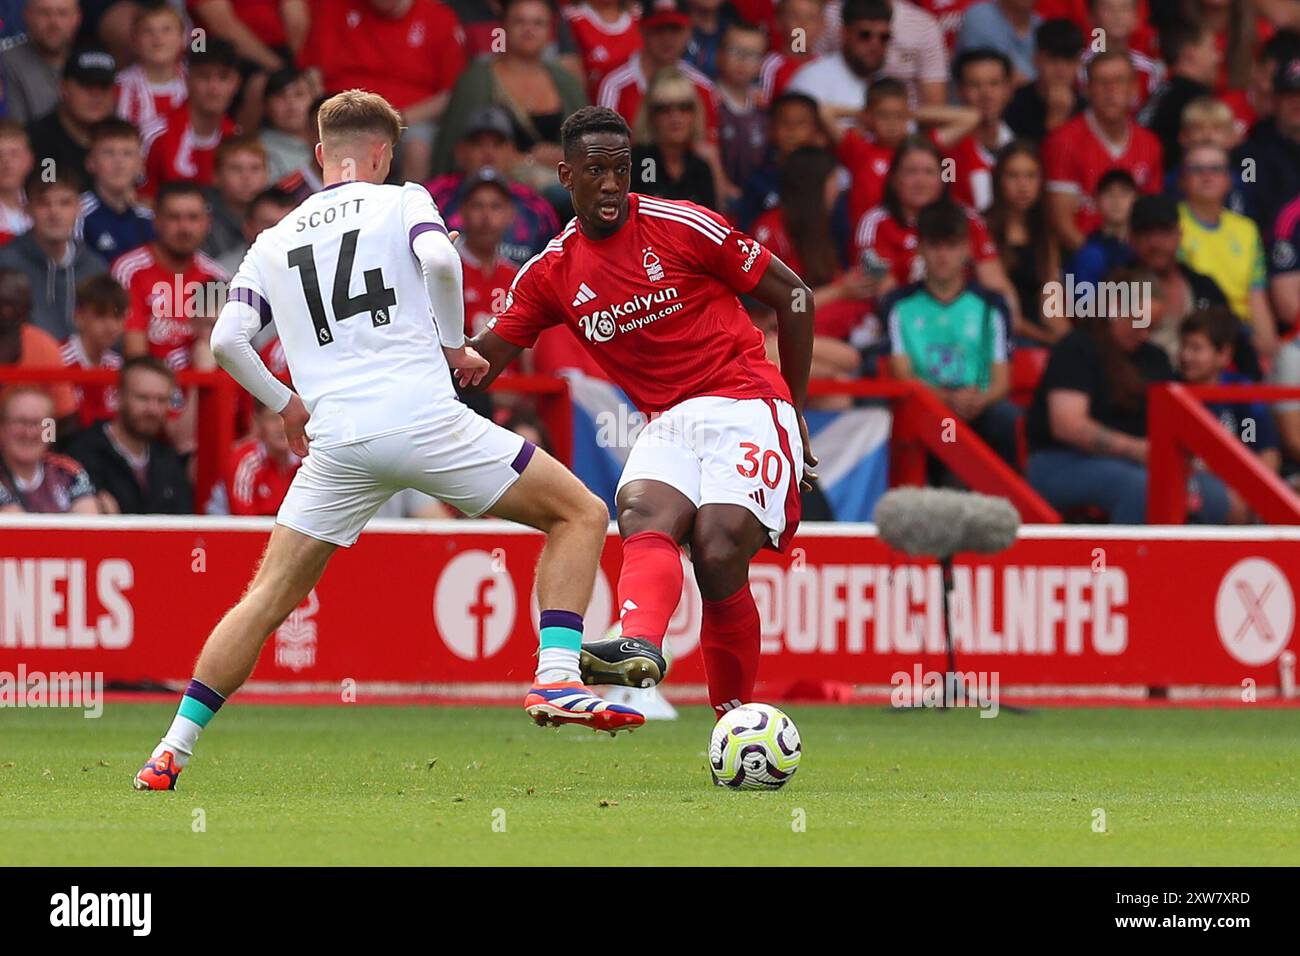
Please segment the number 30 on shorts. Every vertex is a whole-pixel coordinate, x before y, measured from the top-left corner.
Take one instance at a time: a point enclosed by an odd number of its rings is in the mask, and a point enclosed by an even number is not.
[[[783,459],[780,454],[772,450],[762,450],[758,445],[751,442],[741,442],[739,446],[744,453],[743,461],[736,466],[739,474],[746,478],[760,477],[765,486],[770,489],[776,489],[782,477]]]

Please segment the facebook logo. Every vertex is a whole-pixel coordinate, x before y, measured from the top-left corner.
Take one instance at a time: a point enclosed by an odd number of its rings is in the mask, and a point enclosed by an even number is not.
[[[458,554],[441,572],[434,594],[434,617],[439,637],[456,656],[466,660],[477,660],[493,656],[507,643],[515,622],[516,609],[515,586],[505,563],[488,551],[474,550]]]

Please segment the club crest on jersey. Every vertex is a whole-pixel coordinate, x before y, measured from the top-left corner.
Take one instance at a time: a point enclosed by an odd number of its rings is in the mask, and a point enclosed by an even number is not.
[[[643,267],[649,280],[653,282],[659,282],[665,278],[665,273],[659,258],[650,247],[646,247],[643,253]]]

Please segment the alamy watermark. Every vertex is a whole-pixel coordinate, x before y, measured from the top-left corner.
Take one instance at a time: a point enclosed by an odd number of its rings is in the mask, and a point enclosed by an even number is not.
[[[1131,318],[1136,329],[1150,327],[1152,313],[1153,283],[1146,281],[1076,281],[1073,273],[1066,273],[1064,282],[1052,281],[1044,283],[1043,312],[1047,318]]]
[[[104,677],[102,672],[54,672],[28,671],[25,664],[19,664],[17,673],[0,670],[0,708],[62,708],[83,709],[85,718],[99,718],[103,712]]]
[[[974,707],[979,709],[981,718],[994,718],[999,714],[1000,680],[999,672],[969,671],[925,671],[918,662],[911,671],[897,671],[891,677],[890,705],[896,708]]]

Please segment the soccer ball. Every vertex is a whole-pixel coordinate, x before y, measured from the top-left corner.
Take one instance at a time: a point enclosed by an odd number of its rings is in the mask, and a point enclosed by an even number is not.
[[[801,757],[801,743],[799,734],[792,720],[778,708],[766,704],[752,703],[732,709],[719,720],[712,731],[709,752],[710,764],[717,784],[734,789],[779,789],[796,773]]]

